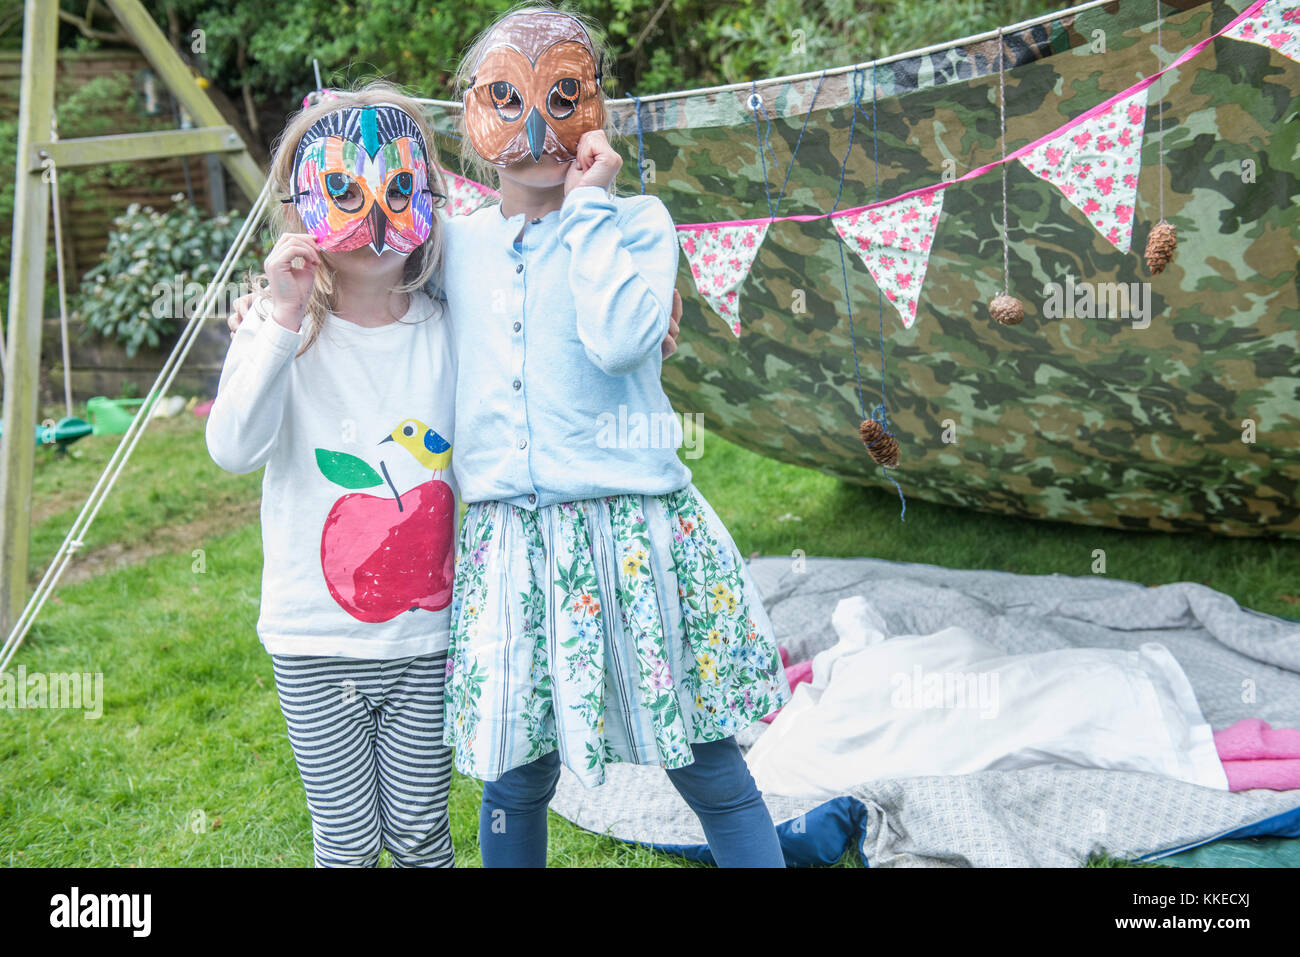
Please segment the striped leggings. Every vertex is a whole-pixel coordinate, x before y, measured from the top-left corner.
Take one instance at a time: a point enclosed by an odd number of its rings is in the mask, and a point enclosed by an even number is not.
[[[452,867],[454,862],[447,807],[451,770],[451,749],[443,745],[443,692],[446,652],[424,656],[387,660],[272,655],[275,680],[295,759],[305,788],[312,823],[314,856],[317,867],[374,867],[383,847],[389,849],[395,867]]]

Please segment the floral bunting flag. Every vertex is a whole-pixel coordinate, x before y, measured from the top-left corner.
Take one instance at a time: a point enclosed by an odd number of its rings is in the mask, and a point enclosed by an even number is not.
[[[883,206],[834,217],[836,230],[847,245],[860,256],[879,288],[898,311],[905,328],[910,328],[916,320],[918,301],[942,207],[943,191],[937,189]]]
[[[726,322],[736,336],[740,336],[739,290],[748,275],[770,223],[763,222],[755,224],[709,226],[704,228],[679,231],[679,240],[688,260],[699,293]]]
[[[1131,96],[1115,102],[1108,108],[1026,154],[1020,161],[1031,172],[1057,187],[1067,199],[1079,209],[1102,235],[1120,251],[1126,253],[1130,251],[1148,93],[1145,89]]]
[[[449,193],[445,210],[447,216],[467,215],[475,211],[491,199],[499,197],[498,192],[480,183],[444,170],[444,181]]]
[[[1254,16],[1241,22],[1227,32],[1225,36],[1266,46],[1294,61],[1300,62],[1300,7],[1292,0],[1269,0]]]

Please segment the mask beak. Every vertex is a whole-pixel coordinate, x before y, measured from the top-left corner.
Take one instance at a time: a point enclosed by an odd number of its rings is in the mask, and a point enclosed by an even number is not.
[[[382,439],[378,444],[382,444],[394,441],[392,436],[390,435]]]
[[[375,202],[368,217],[372,235],[372,247],[377,254],[382,254],[385,248],[385,236],[387,225],[387,219],[383,210],[379,203]]]
[[[533,107],[525,122],[530,153],[535,161],[540,161],[543,154],[545,143],[545,135],[548,127],[545,120],[537,108]]]

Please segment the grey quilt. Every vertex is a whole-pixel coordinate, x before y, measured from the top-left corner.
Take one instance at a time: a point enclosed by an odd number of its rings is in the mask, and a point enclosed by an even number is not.
[[[801,571],[787,558],[759,558],[749,563],[780,640],[795,663],[835,643],[830,615],[839,599],[861,593],[883,615],[893,634],[928,634],[956,624],[1007,653],[1030,653],[1074,646],[1135,649],[1148,640],[1163,643],[1186,671],[1207,720],[1216,730],[1245,717],[1260,717],[1278,727],[1300,727],[1300,624],[1238,607],[1233,598],[1188,581],[1156,587],[1099,577],[1033,576],[864,559],[808,559]],[[860,803],[866,826],[851,829],[869,866],[1079,866],[1095,851],[1126,858],[1155,857],[1212,840],[1237,829],[1300,809],[1300,791],[1227,793],[1140,772],[1040,769],[863,781],[845,795]],[[705,839],[695,817],[658,767],[615,765],[603,786],[587,790],[565,770],[551,809],[585,829],[630,841],[660,845],[702,845]],[[765,798],[777,823],[816,820],[809,813],[826,799],[769,796]],[[1300,813],[1264,828],[1266,833],[1300,833]],[[759,722],[739,736],[743,747],[752,744],[767,728]]]

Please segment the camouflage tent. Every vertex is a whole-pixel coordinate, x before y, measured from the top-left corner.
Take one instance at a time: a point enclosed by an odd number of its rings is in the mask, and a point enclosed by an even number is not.
[[[741,292],[739,337],[698,294],[684,255],[678,287],[686,303],[682,349],[663,372],[677,410],[702,413],[707,427],[755,451],[868,485],[896,481],[908,496],[1004,513],[1129,528],[1300,536],[1300,304],[1296,276],[1300,181],[1300,64],[1265,45],[1221,36],[1150,88],[1130,253],[1119,252],[1058,189],[1017,163],[1006,164],[1010,289],[1026,306],[1024,323],[1005,327],[990,320],[986,303],[1003,288],[1002,179],[998,169],[947,188],[915,320],[907,328],[827,220],[772,222]],[[628,170],[646,169],[645,189],[662,197],[679,225],[819,213],[897,196],[1000,160],[998,42],[992,39],[851,69],[615,104]],[[1047,23],[1004,31],[1006,150],[1022,148],[1170,64],[1179,54],[1217,34],[1253,4],[1248,0],[1172,0],[1157,31],[1154,3],[1099,3]],[[1149,323],[1104,304],[1099,312],[1048,309],[1052,289],[1149,282]],[[902,450],[899,467],[886,471],[869,458],[856,433],[859,421],[881,403]],[[1180,241],[1173,264],[1150,276],[1141,253],[1162,205]],[[439,130],[455,129],[450,106],[431,106]],[[1270,2],[1296,25],[1297,4]]]

